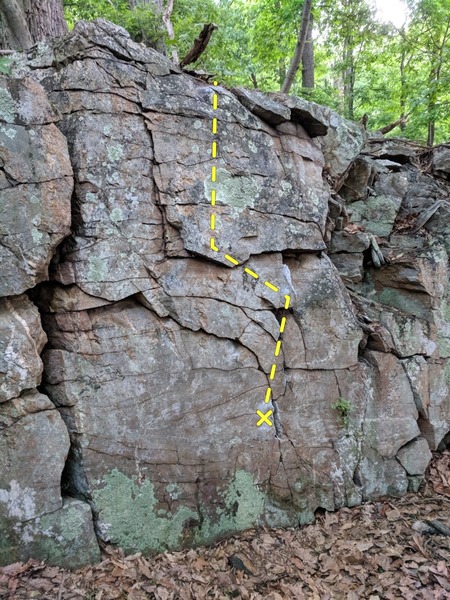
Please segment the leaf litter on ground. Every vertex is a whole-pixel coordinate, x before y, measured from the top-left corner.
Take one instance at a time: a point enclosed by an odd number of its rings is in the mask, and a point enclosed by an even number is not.
[[[450,450],[435,454],[419,493],[407,495],[399,499],[385,497],[378,501],[319,515],[313,524],[297,528],[249,530],[211,546],[144,557],[140,552],[128,557],[119,549],[106,545],[102,548],[102,562],[72,572],[34,560],[0,568],[0,600],[197,600],[210,599],[225,600],[232,598],[247,600],[450,600],[450,541],[445,535],[426,535],[412,527],[416,523],[437,520],[444,526],[450,527]]]

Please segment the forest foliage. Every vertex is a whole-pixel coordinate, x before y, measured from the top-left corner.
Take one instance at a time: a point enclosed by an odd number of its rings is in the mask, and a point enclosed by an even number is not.
[[[332,107],[345,116],[357,120],[367,115],[369,129],[377,129],[404,116],[408,121],[391,134],[431,143],[437,143],[450,140],[450,0],[405,0],[405,20],[401,27],[379,20],[372,0],[314,0],[312,9],[313,31],[310,50],[314,49],[314,87],[302,87],[302,76],[300,68],[290,92]],[[164,40],[170,56],[173,45],[181,58],[186,54],[204,23],[213,22],[218,25],[206,51],[193,67],[216,75],[224,84],[232,86],[240,85],[265,91],[280,91],[296,45],[302,12],[303,0],[175,0],[171,17],[175,36],[170,40],[155,5],[161,0],[144,0],[130,3],[126,0],[65,0],[65,16],[71,28],[78,19],[106,18],[126,28],[136,40],[155,43]]]

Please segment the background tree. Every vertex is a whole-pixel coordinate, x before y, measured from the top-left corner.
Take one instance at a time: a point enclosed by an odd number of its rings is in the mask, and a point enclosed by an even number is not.
[[[314,22],[312,13],[311,12],[309,20],[305,44],[302,56],[302,86],[305,92],[314,88],[314,83],[315,79],[314,74],[315,65],[314,56],[314,50],[313,27]]]
[[[300,24],[298,32],[297,42],[295,47],[294,54],[284,81],[281,87],[281,91],[284,93],[289,93],[293,83],[296,74],[303,57],[305,45],[310,27],[311,12],[312,6],[312,0],[304,0]]]
[[[427,85],[424,91],[426,102],[427,134],[427,142],[431,147],[434,142],[437,122],[445,118],[444,113],[448,113],[448,89],[449,79],[448,68],[450,56],[450,0],[421,0],[415,4],[414,18],[410,28],[411,36],[415,35],[415,46],[421,50],[417,57],[418,62],[421,62],[427,74]]]

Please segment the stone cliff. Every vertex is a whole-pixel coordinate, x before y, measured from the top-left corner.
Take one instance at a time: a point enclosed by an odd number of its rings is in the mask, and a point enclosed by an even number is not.
[[[109,541],[129,551],[145,552],[202,543],[258,524],[286,526],[310,522],[317,509],[331,510],[417,489],[433,451],[443,444],[450,429],[449,181],[450,149],[445,145],[430,151],[406,141],[370,136],[328,109],[296,98],[214,86],[184,74],[160,54],[132,42],[125,31],[104,21],[78,24],[69,35],[15,57],[11,76],[0,78],[0,191],[2,217],[0,235],[0,565],[33,556],[70,567],[99,559],[98,540]],[[218,252],[211,245],[211,190],[216,192],[214,237]],[[212,118],[217,118],[217,158],[211,156]],[[258,425],[257,410],[271,417]]]

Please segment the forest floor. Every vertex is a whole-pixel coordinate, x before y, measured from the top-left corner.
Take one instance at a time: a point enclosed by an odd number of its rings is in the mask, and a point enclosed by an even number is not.
[[[168,552],[147,558],[139,554],[125,556],[121,551],[108,546],[103,549],[102,563],[72,572],[32,560],[0,568],[0,600],[169,600],[236,599],[263,600],[356,600],[360,599],[379,600],[450,600],[450,537],[420,533],[418,522],[437,520],[444,525],[450,526],[450,449],[435,455],[419,494],[409,494],[401,499],[385,498],[379,501],[320,515],[314,524],[297,528],[269,530],[250,530],[209,547],[201,547],[180,552]]]

